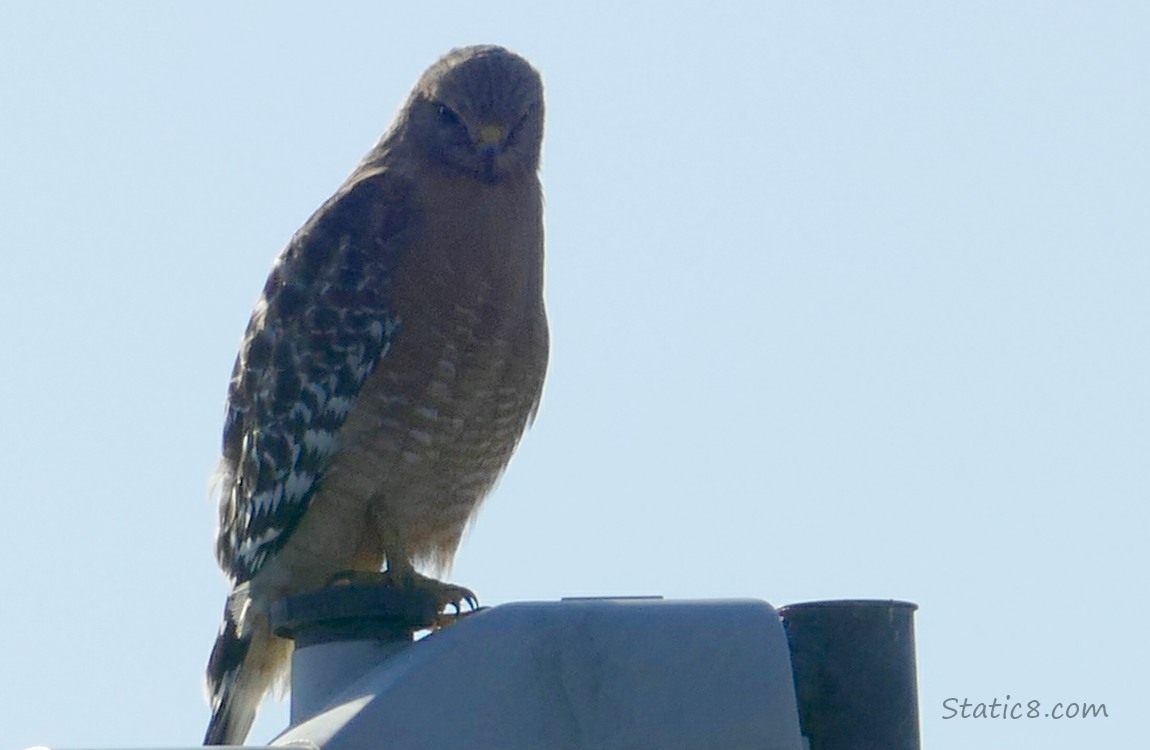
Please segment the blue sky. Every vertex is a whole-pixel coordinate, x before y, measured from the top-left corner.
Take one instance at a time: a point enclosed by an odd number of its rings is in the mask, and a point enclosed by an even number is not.
[[[656,594],[679,598],[754,596],[778,605],[827,598],[899,598],[917,602],[922,736],[931,749],[1132,746],[1146,736],[1146,548],[1150,399],[1150,8],[1139,2],[631,4],[548,9],[536,4],[341,4],[334,9],[279,3],[11,3],[0,9],[0,329],[1,469],[5,477],[0,747],[194,745],[208,716],[200,681],[227,588],[211,554],[215,512],[206,489],[218,448],[224,390],[240,335],[275,254],[380,135],[422,70],[451,46],[499,42],[527,56],[543,72],[549,110],[544,160],[553,356],[541,416],[461,549],[453,575],[489,604],[575,595]],[[1106,703],[1109,719],[1010,721],[942,720],[944,699],[1001,700],[1008,694],[1030,701]],[[285,724],[286,706],[269,704],[250,739],[269,740]]]

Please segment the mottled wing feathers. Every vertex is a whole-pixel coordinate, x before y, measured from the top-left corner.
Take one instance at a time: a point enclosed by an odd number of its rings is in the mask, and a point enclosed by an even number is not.
[[[407,184],[383,170],[355,177],[311,217],[277,260],[247,328],[229,386],[224,430],[218,559],[236,582],[248,581],[271,554],[282,545],[302,515],[338,448],[335,437],[363,384],[387,351],[398,322],[389,311],[390,279],[405,230],[413,223]]]

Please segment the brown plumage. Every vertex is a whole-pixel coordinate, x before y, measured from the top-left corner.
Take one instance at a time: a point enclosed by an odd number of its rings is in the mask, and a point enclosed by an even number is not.
[[[204,744],[238,744],[245,738],[263,694],[286,669],[291,644],[270,634],[267,615],[273,602],[286,594],[317,588],[341,570],[387,571],[397,584],[434,590],[445,604],[457,603],[468,592],[418,575],[414,566],[426,565],[439,574],[449,566],[466,525],[499,477],[539,404],[547,361],[548,335],[543,300],[543,235],[541,187],[537,177],[543,122],[542,86],[538,75],[525,60],[498,46],[455,49],[425,72],[392,126],[333,197],[312,216],[277,259],[243,340],[229,390],[223,449],[218,557],[234,585],[207,672],[213,712]]]

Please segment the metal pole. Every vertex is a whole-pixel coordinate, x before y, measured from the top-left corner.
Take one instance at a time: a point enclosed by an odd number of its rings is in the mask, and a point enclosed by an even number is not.
[[[845,600],[802,603],[781,608],[780,615],[788,636],[803,735],[809,739],[811,750],[920,750],[913,614],[918,606],[910,602],[877,600]]]
[[[355,680],[411,644],[416,631],[427,628],[436,621],[438,606],[433,593],[391,588],[382,584],[356,583],[332,586],[280,599],[273,605],[271,615],[276,635],[294,640],[291,686],[291,722],[293,726],[320,712]]]

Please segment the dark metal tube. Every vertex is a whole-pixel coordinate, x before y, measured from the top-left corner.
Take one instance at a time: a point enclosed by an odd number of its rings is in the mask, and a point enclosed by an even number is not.
[[[779,611],[789,640],[802,733],[810,740],[810,750],[920,750],[913,612],[918,606],[910,602],[879,600],[843,600],[803,603],[784,607]]]

